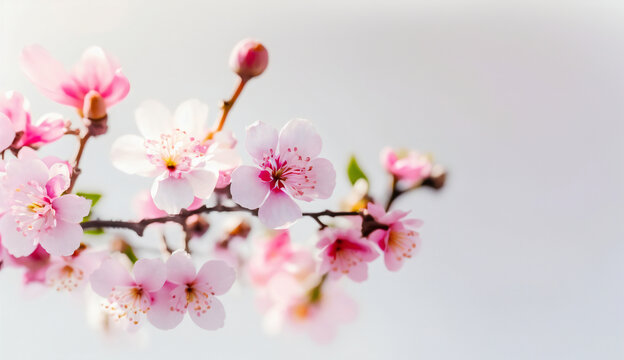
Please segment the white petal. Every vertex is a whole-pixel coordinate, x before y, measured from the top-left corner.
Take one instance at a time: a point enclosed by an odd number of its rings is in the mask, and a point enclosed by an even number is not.
[[[285,227],[301,217],[302,213],[299,207],[291,197],[282,191],[272,191],[264,203],[259,210],[258,216],[261,222],[266,226],[272,228],[278,228]]]
[[[145,142],[143,138],[135,135],[124,135],[116,140],[112,145],[111,154],[111,158],[114,166],[120,170],[129,174],[136,174],[144,176],[153,176],[157,169],[148,159],[146,153]]]
[[[143,102],[135,112],[135,117],[137,124],[139,130],[144,137],[148,139],[154,139],[159,138],[162,133],[170,133],[174,127],[173,119],[171,113],[165,106],[158,102],[153,100],[148,100]]]
[[[247,150],[252,157],[257,160],[261,160],[265,154],[270,154],[271,149],[275,152],[277,150],[278,136],[277,130],[271,126],[260,121],[257,121],[247,127],[246,140],[245,144]]]
[[[167,176],[169,174],[165,174],[155,180],[152,187],[151,192],[154,203],[158,208],[170,214],[178,214],[182,209],[191,205],[194,199],[193,187],[189,181],[183,178],[179,179]]]
[[[189,182],[193,190],[194,196],[202,199],[206,199],[211,196],[217,183],[218,177],[218,172],[212,170],[206,169],[197,169],[185,175],[185,177]]]
[[[240,166],[231,174],[231,185],[230,189],[233,201],[242,206],[251,209],[256,209],[264,202],[269,192],[269,183],[262,180],[259,177],[261,170],[257,168],[249,166]]]
[[[286,154],[289,150],[305,157],[315,158],[320,154],[322,143],[321,138],[310,121],[302,119],[296,119],[288,122],[281,130],[279,136],[279,148],[280,154]]]
[[[206,125],[208,121],[208,106],[197,99],[190,99],[180,104],[176,109],[174,115],[174,125],[178,128],[186,132],[191,136],[201,139],[206,135]]]

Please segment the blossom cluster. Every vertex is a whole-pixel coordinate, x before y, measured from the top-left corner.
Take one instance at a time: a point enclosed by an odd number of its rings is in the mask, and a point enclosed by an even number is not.
[[[88,48],[70,71],[38,45],[24,48],[20,59],[22,70],[40,92],[54,102],[74,109],[80,121],[51,112],[33,122],[27,100],[19,93],[11,90],[0,97],[0,268],[22,269],[25,285],[41,284],[61,292],[94,292],[99,298],[99,309],[122,330],[135,331],[146,322],[161,330],[173,329],[183,321],[186,313],[202,329],[215,330],[225,326],[225,307],[219,297],[226,294],[238,278],[254,289],[257,305],[264,314],[266,330],[273,334],[287,328],[308,332],[318,342],[331,340],[340,324],[351,322],[356,316],[355,303],[341,288],[341,280],[363,282],[369,278],[369,263],[380,259],[389,271],[397,271],[420,250],[422,221],[409,216],[409,211],[391,209],[396,198],[420,188],[441,189],[447,173],[427,155],[411,150],[386,148],[381,151],[381,163],[392,183],[386,202],[369,193],[368,178],[353,156],[346,171],[353,190],[341,198],[339,211],[305,212],[306,203],[321,199],[333,199],[337,178],[334,164],[322,154],[322,137],[310,120],[292,119],[279,129],[258,120],[248,125],[242,145],[252,161],[244,162],[237,137],[225,127],[228,114],[247,83],[264,72],[268,64],[268,52],[262,43],[244,39],[234,48],[229,64],[240,80],[233,96],[222,103],[220,119],[213,126],[209,122],[208,105],[197,99],[184,100],[173,112],[156,100],[147,100],[137,106],[134,116],[139,134],[126,134],[115,140],[109,153],[113,166],[123,173],[151,178],[151,188],[139,192],[134,202],[140,220],[93,220],[94,209],[101,196],[73,190],[82,171],[82,157],[90,138],[107,135],[109,126],[116,126],[108,112],[130,92],[130,84],[118,61],[99,47]],[[38,150],[66,136],[78,138],[77,155],[70,159],[42,155]],[[291,227],[306,217],[320,228],[308,232],[315,245],[291,240]],[[148,227],[160,235],[154,247],[161,255],[133,246],[135,236],[143,236]],[[228,219],[213,230],[208,217],[212,213],[228,214]],[[194,251],[192,244],[213,240],[212,251]],[[167,235],[172,228],[183,236],[176,245]],[[119,206],[126,206],[125,199],[115,199]]]

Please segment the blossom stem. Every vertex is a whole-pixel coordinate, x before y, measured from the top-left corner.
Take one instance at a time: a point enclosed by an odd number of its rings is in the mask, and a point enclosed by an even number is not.
[[[222,109],[222,114],[219,122],[215,130],[210,131],[207,135],[204,140],[205,141],[211,140],[214,136],[217,133],[223,129],[226,120],[229,112],[238,98],[242,91],[248,79],[240,78],[239,83],[234,93],[230,99],[223,102],[221,107]]]
[[[398,184],[398,179],[395,177],[393,177],[392,184],[392,188],[391,193],[386,204],[385,211],[389,211],[394,201],[406,191],[404,191],[399,189]]]
[[[77,179],[81,172],[80,166],[80,162],[87,142],[91,136],[91,135],[88,131],[84,136],[80,137],[79,144],[79,148],[73,164],[73,168],[70,180],[70,184],[65,193],[71,193],[75,184]]]

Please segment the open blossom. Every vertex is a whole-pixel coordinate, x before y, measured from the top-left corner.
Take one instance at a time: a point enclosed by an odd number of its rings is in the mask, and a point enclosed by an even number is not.
[[[294,258],[297,253],[291,242],[290,235],[288,230],[283,230],[277,232],[271,236],[254,239],[254,250],[248,264],[248,272],[251,282],[256,286],[265,286],[272,277],[278,273],[284,271],[289,267],[288,263]]]
[[[301,209],[293,199],[308,201],[329,198],[334,191],[336,174],[332,164],[327,159],[318,158],[322,145],[322,140],[308,120],[295,119],[288,122],[281,130],[279,134],[275,128],[258,121],[247,128],[246,148],[258,166],[239,166],[232,174],[231,194],[234,201],[242,206],[251,209],[259,208],[258,215],[263,224],[272,228],[282,227],[302,217]]]
[[[357,282],[366,280],[368,273],[368,263],[374,260],[378,257],[378,253],[372,248],[369,241],[361,237],[361,226],[355,226],[350,228],[326,228],[320,232],[320,239],[317,245],[318,248],[322,249],[321,255],[322,261],[320,269],[320,273],[329,273],[330,278],[334,279],[339,278],[344,275]]]
[[[92,273],[90,280],[93,290],[99,295],[107,299],[104,307],[114,319],[120,320],[129,331],[135,330],[141,326],[145,315],[152,310],[154,294],[162,288],[167,278],[167,270],[164,262],[159,259],[140,259],[135,263],[131,274],[121,263],[114,259],[110,258],[103,261],[100,267]]]
[[[55,59],[44,49],[36,44],[25,48],[22,52],[20,60],[21,66],[26,75],[44,95],[56,102],[76,108],[81,115],[85,106],[85,97],[90,93],[99,95],[104,101],[107,108],[111,107],[125,98],[129,91],[130,87],[128,80],[121,72],[121,68],[117,61],[98,47],[90,47],[83,53],[81,59],[69,73],[60,62]]]
[[[0,114],[6,115],[12,123],[14,133],[18,135],[17,141],[13,144],[13,148],[19,149],[24,146],[28,146],[36,148],[55,141],[62,137],[65,133],[68,122],[64,119],[62,115],[52,113],[44,115],[35,122],[32,121],[30,112],[28,110],[28,103],[19,92],[10,91],[0,95]],[[0,140],[0,148],[2,148],[2,140]]]
[[[156,293],[154,299],[154,307],[147,317],[154,326],[163,329],[170,329],[176,327],[183,319],[187,311],[193,321],[200,327],[207,330],[215,330],[223,327],[225,319],[225,310],[217,296],[225,294],[231,287],[236,277],[235,270],[222,261],[218,260],[207,261],[197,272],[189,255],[185,252],[180,250],[173,253],[167,261],[167,281],[161,290]]]
[[[208,114],[207,105],[192,99],[181,104],[172,115],[167,108],[155,101],[145,101],[135,113],[137,124],[143,138],[135,135],[126,135],[119,138],[113,145],[111,155],[113,163],[118,169],[127,173],[156,178],[150,191],[156,207],[170,214],[176,214],[193,203],[195,198],[206,199],[210,197],[218,181],[219,171],[234,169],[240,162],[240,158],[233,149],[224,148],[217,143],[204,144],[201,139],[205,133]]]
[[[430,157],[415,151],[409,151],[405,150],[397,151],[389,147],[383,149],[381,153],[381,161],[387,171],[397,178],[405,187],[411,187],[417,185],[430,176],[433,165]]]
[[[387,213],[382,206],[373,203],[369,203],[368,208],[368,212],[377,222],[387,225],[389,229],[378,229],[371,233],[368,238],[379,245],[380,249],[384,252],[384,258],[387,269],[391,271],[398,271],[404,263],[404,259],[411,258],[415,252],[420,246],[421,241],[419,233],[414,230],[422,225],[422,221],[415,219],[404,219],[408,213],[399,210],[395,210]]]
[[[46,284],[57,291],[66,291],[71,292],[83,288],[88,281],[91,275],[100,265],[106,253],[98,251],[80,249],[70,256],[52,256],[45,272],[45,280]]]
[[[341,290],[334,282],[320,280],[310,287],[309,282],[303,282],[293,276],[285,274],[279,274],[271,280],[268,292],[273,301],[266,313],[264,323],[265,329],[271,333],[278,333],[285,328],[308,333],[314,340],[320,343],[327,343],[335,337],[339,325],[351,322],[355,319],[357,312],[356,303]]]
[[[62,195],[70,185],[70,171],[66,163],[58,162],[52,162],[48,164],[38,157],[32,149],[25,148],[20,151],[17,159],[9,160],[6,165],[6,174],[2,179],[1,186],[6,196],[0,199],[0,212],[6,211],[0,219],[0,232],[3,244],[11,255],[18,257],[26,256],[32,253],[39,243],[50,254],[60,256],[69,256],[79,247],[83,233],[80,223],[90,210],[91,201],[79,196],[71,194]]]

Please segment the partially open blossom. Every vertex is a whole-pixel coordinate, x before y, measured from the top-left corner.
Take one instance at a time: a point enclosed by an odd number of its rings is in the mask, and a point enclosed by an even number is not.
[[[0,199],[0,209],[6,209],[6,213],[0,218],[0,232],[3,244],[10,253],[17,257],[26,256],[32,253],[39,243],[50,254],[60,256],[69,256],[79,247],[83,233],[80,223],[90,210],[91,201],[79,196],[71,194],[62,195],[70,185],[70,171],[66,163],[53,163],[49,166],[31,149],[25,148],[20,151],[18,158],[8,161],[6,165],[6,174],[1,182],[7,197]]]
[[[318,158],[322,145],[322,140],[309,121],[300,119],[288,121],[278,135],[277,129],[258,121],[247,128],[246,148],[258,166],[239,166],[232,174],[231,194],[234,201],[244,207],[251,209],[259,208],[258,217],[265,225],[272,228],[285,226],[301,217],[303,212],[293,199],[308,201],[329,198],[334,191],[336,174],[333,165],[327,159]]]
[[[370,215],[379,223],[387,225],[389,229],[379,229],[372,232],[368,238],[379,245],[380,249],[384,252],[384,258],[387,269],[393,271],[397,271],[402,267],[404,260],[413,256],[415,252],[419,249],[421,241],[419,233],[414,230],[422,225],[422,221],[415,219],[405,219],[409,212],[395,210],[387,213],[382,206],[370,202],[367,209]]]
[[[232,51],[229,62],[232,70],[240,76],[243,80],[247,80],[258,75],[262,74],[268,65],[268,52],[264,46],[260,42],[250,39],[244,39],[237,44]]]
[[[155,101],[145,101],[135,113],[137,124],[143,138],[135,135],[125,135],[116,140],[112,147],[111,155],[113,163],[118,169],[127,173],[156,178],[150,191],[156,207],[170,214],[176,214],[193,203],[195,198],[206,199],[211,196],[218,181],[219,171],[234,169],[241,161],[234,149],[225,149],[217,144],[206,145],[202,143],[201,138],[206,131],[208,116],[208,107],[197,100],[192,99],[181,104],[172,115],[167,108]]]
[[[85,98],[88,93],[93,91],[98,93],[104,100],[105,106],[109,108],[124,99],[128,93],[130,88],[128,80],[121,72],[121,68],[117,61],[98,47],[90,47],[83,53],[81,59],[69,73],[60,62],[55,59],[44,49],[36,44],[25,48],[22,52],[20,60],[21,66],[26,75],[44,95],[56,102],[76,108],[81,115],[87,116],[83,111],[85,104]]]
[[[366,280],[368,273],[368,263],[374,260],[378,257],[378,253],[372,248],[369,241],[361,237],[361,218],[355,226],[348,228],[326,228],[320,232],[320,239],[317,245],[318,248],[322,249],[321,255],[322,261],[320,269],[320,273],[328,273],[331,279],[336,279],[344,275],[357,282]]]
[[[97,294],[107,299],[105,308],[113,318],[123,322],[126,328],[131,331],[141,326],[145,314],[149,314],[153,306],[154,294],[162,288],[167,278],[167,272],[164,262],[159,259],[140,259],[135,263],[131,274],[121,263],[111,258],[103,261],[101,265],[91,276],[91,286]]]
[[[381,153],[381,161],[386,170],[399,180],[404,187],[411,187],[419,184],[430,176],[433,165],[430,156],[422,154],[412,150],[404,150],[396,151],[389,147],[383,149]]]
[[[16,149],[26,146],[37,148],[43,145],[56,141],[65,134],[68,122],[62,115],[53,113],[45,114],[36,121],[33,122],[28,107],[28,103],[19,92],[10,91],[0,95],[0,113],[6,115],[13,127],[13,138],[11,137],[10,130],[6,124],[6,120],[2,120],[2,116],[0,115],[0,150],[10,146]],[[3,147],[10,137],[12,142],[7,146]],[[13,140],[17,133],[17,139]]]
[[[351,322],[355,319],[357,312],[357,304],[341,290],[334,282],[321,280],[312,286],[286,274],[280,274],[271,280],[268,292],[273,300],[272,304],[268,309],[265,316],[265,329],[271,333],[281,332],[285,328],[291,330],[306,332],[316,341],[320,343],[326,343],[332,340],[335,336],[339,325]]]
[[[223,327],[225,319],[225,310],[217,296],[225,294],[231,287],[236,277],[235,271],[223,261],[217,260],[208,261],[197,271],[189,255],[185,252],[180,250],[173,253],[167,261],[167,281],[162,289],[154,295],[154,305],[148,316],[149,321],[155,326],[162,329],[170,329],[176,327],[183,319],[187,311],[193,321],[200,327],[207,330],[215,330]]]
[[[66,291],[70,292],[81,289],[89,280],[91,275],[100,265],[105,256],[104,252],[89,250],[80,249],[70,256],[52,256],[45,274],[46,284],[57,291]]]

